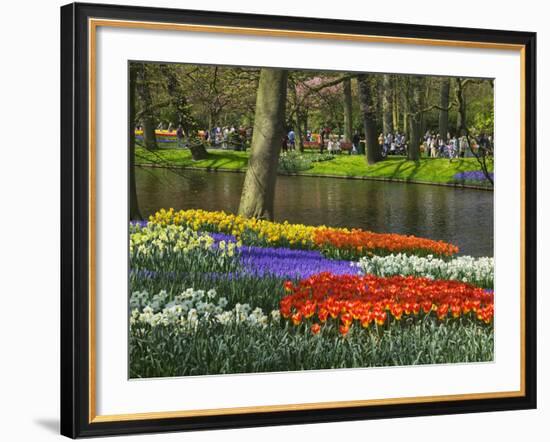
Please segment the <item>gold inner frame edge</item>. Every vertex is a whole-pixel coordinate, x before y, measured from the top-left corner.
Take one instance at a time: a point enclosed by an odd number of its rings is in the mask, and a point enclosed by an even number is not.
[[[89,255],[89,398],[88,422],[93,423],[208,416],[307,410],[372,406],[467,400],[475,400],[520,397],[525,396],[525,247],[525,137],[526,133],[525,108],[525,45],[517,44],[431,39],[304,31],[256,28],[134,21],[88,18],[89,49],[88,59],[89,113]],[[96,169],[95,159],[96,139],[95,133],[96,123],[96,31],[99,26],[108,27],[144,29],[246,35],[319,39],[378,43],[471,48],[520,51],[520,168],[520,207],[521,211],[520,244],[520,391],[493,392],[395,398],[274,405],[251,406],[213,409],[200,409],[104,415],[96,415],[96,338],[95,285],[96,263],[95,245]]]

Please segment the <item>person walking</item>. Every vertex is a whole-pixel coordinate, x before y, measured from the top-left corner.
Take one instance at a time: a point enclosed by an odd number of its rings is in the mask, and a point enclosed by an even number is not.
[[[291,150],[295,150],[295,133],[292,128],[288,133],[289,146]]]
[[[461,158],[463,158],[467,156],[469,148],[470,148],[468,138],[464,133],[460,138],[459,141],[459,154]]]
[[[289,152],[288,151],[288,142],[289,140],[288,135],[284,135],[282,138],[282,145],[281,145],[283,153]]]

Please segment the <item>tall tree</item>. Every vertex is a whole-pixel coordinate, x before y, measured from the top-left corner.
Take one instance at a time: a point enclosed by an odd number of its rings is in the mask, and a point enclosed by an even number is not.
[[[406,139],[408,139],[410,134],[409,131],[409,96],[410,80],[409,76],[401,76],[396,78],[396,82],[402,98],[403,129],[402,129]]]
[[[420,96],[420,108],[422,109],[421,120],[420,134],[424,134],[426,132],[427,118],[427,112],[426,107],[428,102],[430,102],[430,98],[432,89],[432,77],[423,77],[422,84],[422,92]]]
[[[456,82],[455,94],[458,107],[456,129],[458,134],[464,134],[466,131],[466,105],[465,88],[469,81],[469,79],[457,78],[455,84]]]
[[[409,83],[410,85],[408,94],[409,122],[410,134],[408,148],[408,159],[414,161],[418,161],[420,157],[420,140],[422,136],[421,129],[422,124],[424,84],[424,77],[418,76],[411,76]]]
[[[130,215],[130,220],[141,220],[142,216],[139,209],[137,194],[135,175],[135,147],[136,107],[136,102],[135,98],[136,94],[136,67],[134,64],[130,64],[129,71],[129,121],[128,125],[129,131],[129,171]]]
[[[270,68],[262,68],[257,93],[255,118],[250,158],[244,182],[239,208],[239,214],[249,217],[272,220],[274,216],[274,198],[279,156],[284,127],[288,72],[286,70]]]
[[[352,138],[352,100],[351,79],[347,77],[343,82],[344,111],[344,141],[350,143]]]
[[[442,137],[446,137],[448,132],[449,108],[449,101],[450,83],[451,81],[449,77],[442,78],[440,93],[439,102],[439,133]]]
[[[392,97],[391,78],[389,74],[384,74],[382,77],[382,101],[383,123],[383,130],[384,134],[393,133],[393,125],[392,102]]]
[[[376,131],[376,109],[374,97],[377,92],[377,84],[376,76],[371,74],[359,74],[358,79],[360,105],[363,121],[366,140],[366,157],[368,164],[373,164],[381,160],[382,156]]]
[[[297,110],[295,113],[295,126],[294,130],[295,134],[295,143],[296,147],[300,152],[304,152],[303,140],[304,136],[303,121],[303,114],[301,110]]]
[[[293,75],[289,75],[288,81],[289,85],[290,93],[292,100],[288,104],[292,106],[291,111],[287,116],[289,119],[288,126],[293,128],[295,135],[295,142],[296,148],[303,153],[304,148],[303,143],[303,131],[304,133],[303,123],[304,113],[303,108],[303,104],[300,99],[301,82],[300,73],[293,73]]]
[[[392,85],[392,111],[393,127],[395,130],[399,130],[399,120],[400,122],[399,113],[399,101],[397,91],[397,78],[394,76],[392,76],[391,87]]]
[[[178,74],[177,66],[171,65],[160,65],[160,72],[158,78],[163,79],[166,85],[166,89],[167,99],[161,103],[164,111],[164,115],[169,121],[169,128],[174,122],[176,126],[181,125],[186,135],[189,135],[196,127],[196,123],[192,115],[192,106],[188,103],[186,91],[182,86]]]
[[[141,63],[136,66],[136,80],[137,92],[142,104],[141,120],[143,123],[143,136],[145,149],[154,150],[158,148],[155,132],[156,125],[154,117],[152,97],[149,84],[150,80],[148,71],[149,67],[146,63]]]

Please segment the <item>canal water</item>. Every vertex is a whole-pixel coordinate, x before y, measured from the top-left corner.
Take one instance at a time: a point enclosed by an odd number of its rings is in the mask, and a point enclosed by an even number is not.
[[[275,220],[315,225],[356,228],[377,232],[407,234],[450,242],[458,246],[461,254],[476,256],[493,256],[493,192],[487,191],[428,185],[318,177],[278,176],[275,203]],[[236,213],[238,206],[244,177],[243,173],[193,171],[189,170],[172,171],[167,169],[137,167],[136,172],[136,184],[140,209],[143,216],[148,216],[161,208],[219,210]]]

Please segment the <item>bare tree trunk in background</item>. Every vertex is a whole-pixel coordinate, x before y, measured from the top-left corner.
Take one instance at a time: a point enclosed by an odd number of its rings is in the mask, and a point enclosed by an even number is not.
[[[420,157],[420,141],[421,137],[422,107],[424,78],[419,76],[413,76],[410,80],[410,85],[408,94],[409,102],[409,115],[410,137],[408,147],[408,160],[418,161]]]
[[[393,127],[395,130],[399,130],[399,102],[397,92],[397,79],[394,77],[392,77],[392,113]]]
[[[343,81],[344,108],[344,141],[349,143],[352,139],[352,102],[351,79],[349,78]]]
[[[404,90],[405,90],[403,102],[403,134],[408,141],[409,137],[409,100],[408,93],[409,95],[410,80],[408,76],[403,79],[404,85]]]
[[[430,79],[425,76],[422,81],[422,88],[420,98],[420,109],[424,109],[429,101],[430,95],[431,90]],[[420,123],[421,121],[420,131],[421,137],[426,131],[426,112],[421,112],[421,118]]]
[[[382,99],[383,121],[383,130],[384,134],[393,133],[393,118],[392,111],[391,78],[389,74],[382,75]]]
[[[156,126],[152,112],[152,99],[148,83],[149,79],[147,73],[147,66],[143,63],[137,66],[137,91],[143,106],[142,118],[141,119],[143,123],[143,139],[145,148],[151,150],[156,150],[158,147],[156,140],[155,130]]]
[[[450,78],[443,78],[441,86],[440,94],[439,107],[440,107],[439,114],[439,134],[444,137],[446,137],[448,132],[449,113],[448,108],[449,104]]]
[[[304,151],[303,140],[302,117],[301,113],[299,109],[295,112],[295,141],[296,149],[302,152]]]
[[[285,111],[288,73],[285,69],[263,68],[261,71],[256,100],[255,117],[251,149],[251,153],[245,178],[239,208],[239,214],[249,217],[272,220],[274,216],[274,198],[279,156],[284,128]]]
[[[135,118],[136,113],[135,108],[136,82],[136,70],[135,66],[130,65],[129,70],[129,119],[128,123],[129,137],[129,169],[130,215],[130,220],[141,220],[142,216],[139,209],[137,194],[135,175],[135,129],[136,125]]]
[[[466,133],[466,102],[464,94],[464,80],[460,78],[456,78],[456,87],[455,91],[458,104],[457,120],[456,129],[459,135]]]
[[[373,164],[381,160],[382,156],[378,142],[378,138],[376,132],[376,112],[374,100],[374,94],[376,94],[376,78],[372,75],[360,74],[358,78],[360,105],[363,118],[366,141],[366,157],[368,164]]]

